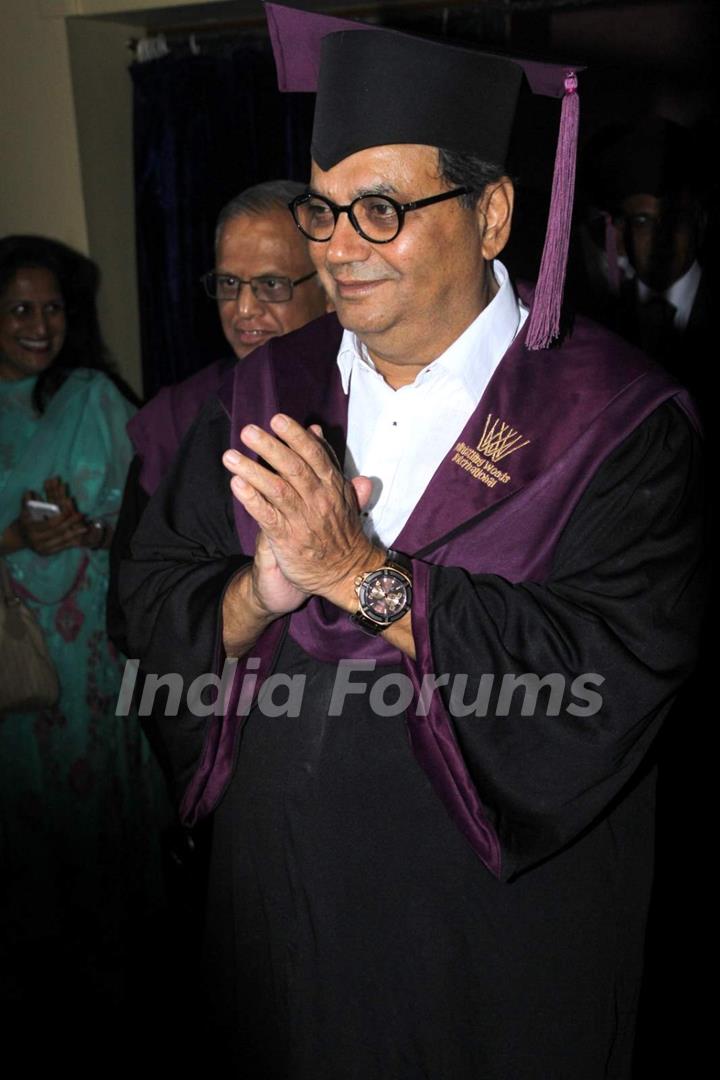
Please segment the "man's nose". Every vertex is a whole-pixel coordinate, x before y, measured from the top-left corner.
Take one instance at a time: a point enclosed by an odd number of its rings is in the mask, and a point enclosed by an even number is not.
[[[372,251],[372,245],[360,235],[353,225],[347,213],[341,213],[338,217],[333,234],[329,241],[323,245],[316,245],[325,247],[326,260],[328,264],[339,264],[362,261],[368,258]]]
[[[256,297],[251,285],[247,282],[240,285],[238,296],[235,302],[235,311],[236,317],[243,319],[251,318],[264,311],[264,304]]]

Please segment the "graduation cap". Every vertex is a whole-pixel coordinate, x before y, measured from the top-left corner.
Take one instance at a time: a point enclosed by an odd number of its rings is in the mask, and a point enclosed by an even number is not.
[[[558,334],[571,224],[579,111],[576,67],[511,58],[366,24],[268,3],[265,8],[281,91],[317,92],[311,151],[320,168],[329,169],[349,155],[372,146],[407,143],[435,146],[457,153],[471,153],[502,167],[505,163],[520,85],[525,77],[533,93],[562,99],[560,126],[546,236],[526,341],[528,349],[545,349]]]
[[[584,165],[581,176],[596,205],[614,213],[627,196],[641,193],[655,196],[659,198],[676,195],[690,186],[695,173],[700,172],[699,147],[695,132],[659,115],[648,115],[639,118],[630,123],[616,124],[601,129],[587,145],[584,155]]]

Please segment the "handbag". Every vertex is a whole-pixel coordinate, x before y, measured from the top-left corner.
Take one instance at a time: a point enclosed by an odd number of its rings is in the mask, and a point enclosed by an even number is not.
[[[30,711],[47,708],[57,703],[60,690],[57,672],[48,651],[42,630],[34,614],[14,591],[10,575],[4,560],[0,557],[0,713],[14,711]]]

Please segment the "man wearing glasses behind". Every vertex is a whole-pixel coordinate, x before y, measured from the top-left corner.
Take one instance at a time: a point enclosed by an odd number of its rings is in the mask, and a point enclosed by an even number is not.
[[[287,208],[288,202],[306,190],[305,186],[288,180],[275,180],[250,187],[232,199],[219,213],[215,236],[216,267],[202,277],[206,293],[218,302],[218,312],[224,334],[237,360],[243,360],[257,347],[304,325],[329,310],[327,299],[310,258],[306,241],[294,225]],[[224,359],[201,370],[176,386],[165,388],[129,422],[128,430],[142,464],[140,479],[142,490],[151,495],[169,465],[183,437],[209,396],[216,390],[233,361]]]
[[[273,338],[299,328],[331,309],[309,255],[307,242],[295,226],[287,204],[306,190],[306,186],[289,180],[273,180],[250,187],[231,199],[219,213],[215,235],[216,267],[202,276],[205,293],[217,302],[222,330],[235,355],[212,363],[176,385],[163,388],[127,425],[136,455],[131,465],[111,555],[112,572],[108,601],[109,635],[125,653],[124,620],[116,598],[117,564],[129,551],[129,542],[147,502],[168,469],[183,438],[208,399],[216,390],[236,360],[244,360],[252,351]]]
[[[288,202],[306,187],[289,181],[273,181],[248,189],[225,206],[219,217],[216,232],[216,268],[203,276],[203,283],[209,296],[218,301],[218,311],[224,334],[238,359],[243,359],[254,349],[274,337],[299,328],[328,310],[326,298],[309,256],[307,245],[294,226],[287,209]]]

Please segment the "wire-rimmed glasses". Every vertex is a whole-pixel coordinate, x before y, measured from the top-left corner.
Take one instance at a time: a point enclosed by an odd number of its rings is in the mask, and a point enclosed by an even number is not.
[[[250,279],[242,279],[234,275],[212,270],[201,277],[206,293],[210,298],[221,301],[236,301],[243,285],[250,285],[256,300],[267,303],[277,303],[286,302],[292,299],[294,287],[314,277],[318,271],[313,271],[295,280],[283,276],[269,275],[258,276]]]

